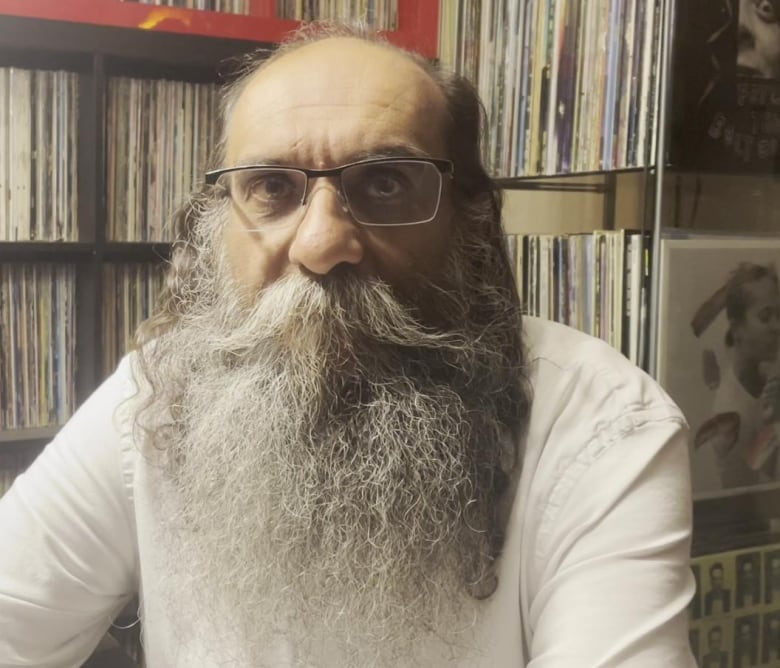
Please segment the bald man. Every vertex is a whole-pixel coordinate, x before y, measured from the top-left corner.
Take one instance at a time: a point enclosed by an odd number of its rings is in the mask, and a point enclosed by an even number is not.
[[[0,665],[79,666],[126,603],[139,593],[146,666],[460,666],[464,667],[695,666],[687,642],[686,609],[695,587],[687,563],[690,535],[690,498],[684,417],[659,387],[605,344],[558,325],[523,317],[502,238],[499,193],[479,161],[480,104],[470,85],[418,58],[354,30],[313,26],[263,62],[255,61],[224,93],[224,132],[216,165],[176,219],[179,238],[159,311],[140,331],[141,344],[75,415],[0,503],[0,640]]]

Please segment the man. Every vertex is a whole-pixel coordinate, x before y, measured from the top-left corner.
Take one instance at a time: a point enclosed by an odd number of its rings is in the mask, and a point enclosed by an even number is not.
[[[737,618],[734,623],[734,641],[733,658],[734,668],[747,668],[757,665],[758,661],[758,631],[759,619],[757,614]]]
[[[148,666],[523,666],[694,666],[686,638],[686,609],[694,588],[689,568],[690,504],[685,423],[677,408],[652,381],[603,343],[551,323],[523,319],[503,244],[497,191],[479,163],[480,105],[468,84],[386,44],[315,28],[260,67],[255,62],[227,92],[219,167],[183,213],[164,305],[146,329],[147,342],[88,401],[0,506],[0,529],[14,548],[0,552],[0,652],[8,664],[76,665],[138,588]]]
[[[708,652],[702,658],[702,668],[727,668],[729,664],[728,657],[728,652],[722,649],[722,627],[718,625],[711,627],[707,634],[708,642]]]
[[[777,662],[780,658],[780,613],[776,612],[764,613],[762,644],[762,661],[765,663]]]
[[[765,581],[765,598],[764,602],[768,604],[780,600],[780,553],[776,551],[765,553],[765,570],[766,574]]]
[[[737,557],[737,567],[738,577],[736,591],[736,608],[748,607],[752,607],[760,604],[761,600],[760,591],[760,555],[757,553],[750,553]]]
[[[729,612],[731,607],[731,590],[724,588],[724,569],[721,562],[715,562],[709,568],[710,589],[705,595],[705,616],[715,616]]]

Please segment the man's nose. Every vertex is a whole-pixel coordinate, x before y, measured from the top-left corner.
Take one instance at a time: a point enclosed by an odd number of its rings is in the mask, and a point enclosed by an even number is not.
[[[323,185],[312,190],[308,195],[302,219],[297,228],[288,253],[290,262],[298,265],[317,275],[326,275],[338,266],[344,264],[357,265],[363,260],[364,248],[360,226],[352,219],[338,191],[331,186]]]

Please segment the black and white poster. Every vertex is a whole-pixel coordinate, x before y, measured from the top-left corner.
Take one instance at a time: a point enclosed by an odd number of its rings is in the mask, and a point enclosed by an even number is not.
[[[674,167],[704,171],[739,173],[780,173],[780,0],[677,0],[672,50],[670,163]]]
[[[709,238],[662,239],[658,339],[658,379],[683,411],[691,426],[691,459],[694,494],[696,498],[719,496],[731,491],[776,486],[780,478],[780,294],[777,271],[780,266],[780,240],[767,238]],[[755,598],[758,594],[753,589],[743,594]],[[760,566],[753,562],[745,570]]]

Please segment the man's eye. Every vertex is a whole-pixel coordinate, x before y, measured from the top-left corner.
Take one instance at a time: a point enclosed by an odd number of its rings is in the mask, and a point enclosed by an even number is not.
[[[244,189],[247,199],[253,199],[262,202],[277,202],[286,200],[292,197],[295,193],[296,189],[295,185],[288,175],[281,175],[271,174],[265,175],[257,176],[248,181]]]
[[[392,170],[383,170],[370,173],[364,180],[364,189],[367,195],[373,198],[380,199],[389,199],[399,197],[408,191],[410,186],[406,177],[402,173]]]
[[[757,0],[755,3],[757,16],[762,20],[769,23],[777,22],[777,16],[772,0]]]

